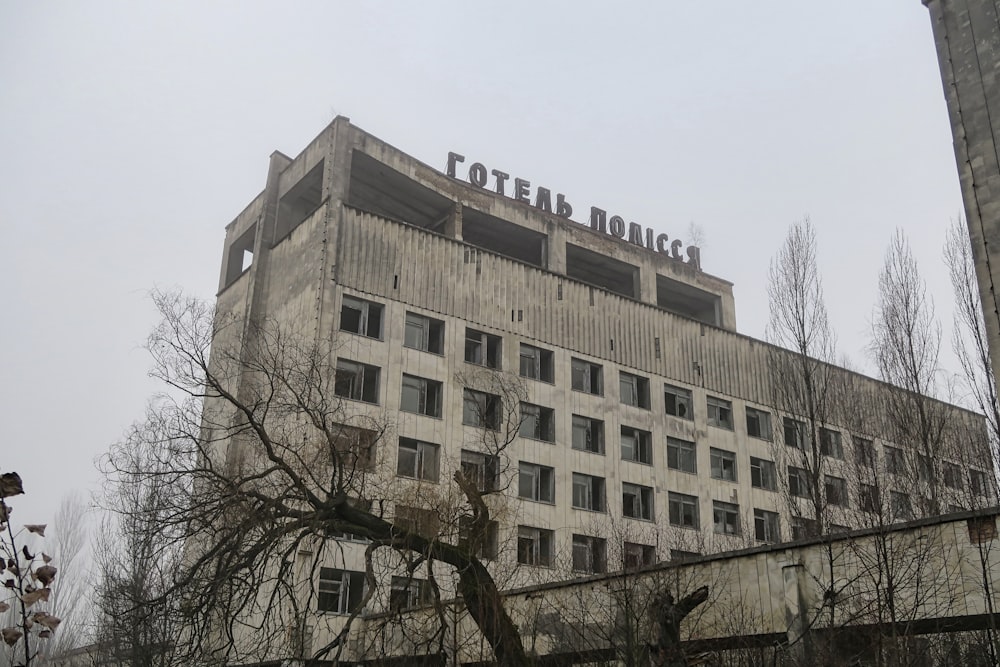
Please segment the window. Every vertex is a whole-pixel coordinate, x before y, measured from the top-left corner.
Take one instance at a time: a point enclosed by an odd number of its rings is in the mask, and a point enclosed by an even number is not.
[[[475,554],[477,558],[493,560],[497,557],[499,540],[498,537],[498,522],[494,520],[487,521],[484,533],[479,537],[480,541],[475,550]],[[459,516],[459,542],[467,545],[472,538],[472,517],[467,515]]]
[[[854,443],[855,461],[857,465],[873,469],[876,467],[876,456],[873,442],[871,440],[857,437],[853,438]]]
[[[619,372],[620,384],[620,401],[624,404],[645,409],[649,409],[650,405],[649,384],[648,379],[643,377],[624,372]]]
[[[417,533],[428,538],[436,538],[439,532],[440,524],[437,513],[433,510],[401,505],[397,505],[395,511],[394,524],[404,530]]]
[[[707,411],[708,425],[729,430],[733,430],[732,408],[730,401],[710,396],[707,396]]]
[[[838,459],[844,459],[841,436],[840,432],[821,427],[819,433],[821,454],[827,456]]]
[[[818,525],[815,520],[802,517],[791,517],[792,540],[797,540],[815,536],[818,534]]]
[[[406,315],[404,335],[404,346],[406,347],[438,354],[443,354],[444,348],[444,322],[424,316],[408,312]]]
[[[602,369],[601,365],[585,361],[574,357],[571,362],[571,373],[572,389],[574,390],[596,395],[603,395]]]
[[[848,507],[848,495],[846,479],[825,474],[824,479],[826,502],[830,505]]]
[[[463,398],[463,424],[499,431],[501,418],[501,400],[499,396],[469,389],[464,389]]]
[[[943,480],[946,487],[957,490],[962,490],[963,486],[962,473],[960,467],[954,464],[946,462],[942,464],[943,470]]]
[[[681,527],[698,529],[700,524],[699,520],[698,497],[672,492],[668,492],[669,520],[670,524]]]
[[[902,450],[885,444],[884,449],[886,469],[890,474],[905,475],[905,458]]]
[[[688,560],[699,557],[700,553],[696,551],[691,551],[676,549],[670,549],[670,557],[672,561],[677,561]]]
[[[652,521],[654,517],[653,506],[653,488],[629,483],[623,483],[622,487],[623,501],[623,514],[627,517]]]
[[[383,305],[344,295],[342,301],[342,306],[340,324],[340,330],[376,339],[382,339],[382,325]]]
[[[553,352],[521,343],[520,348],[520,376],[551,383],[554,381]]]
[[[748,436],[762,439],[770,441],[772,438],[771,417],[770,413],[753,408],[747,406],[746,411],[746,423]]]
[[[375,461],[375,451],[379,435],[374,431],[340,424],[334,426],[336,433],[333,447],[340,459],[339,463],[344,469],[350,471],[373,470]]]
[[[805,423],[784,416],[783,421],[783,428],[784,440],[786,445],[797,449],[804,450],[807,448],[808,440],[808,435]]]
[[[986,495],[987,493],[986,475],[982,472],[971,468],[969,472],[970,478],[970,489],[974,495]]]
[[[380,369],[378,367],[338,358],[335,376],[334,391],[336,395],[344,398],[372,403],[378,403],[378,390]]]
[[[553,548],[554,542],[553,531],[525,526],[518,526],[517,555],[518,563],[539,566],[551,566],[553,558]]]
[[[692,395],[690,390],[680,388],[665,384],[664,388],[665,410],[666,414],[688,420],[692,420],[694,416],[692,405]]]
[[[919,482],[927,483],[931,483],[935,478],[933,461],[928,456],[922,455],[918,455],[917,460],[917,477]]]
[[[859,489],[858,500],[861,510],[868,513],[878,513],[881,508],[880,495],[877,487],[869,484],[860,484]]]
[[[474,482],[478,491],[488,493],[498,490],[499,466],[498,457],[463,449],[461,453],[461,469],[466,478]]]
[[[441,382],[409,375],[403,373],[400,403],[400,410],[402,411],[436,417],[441,417],[441,404],[442,386]]]
[[[519,435],[529,438],[549,442],[554,442],[554,413],[552,409],[525,403],[520,403],[520,409],[521,419],[519,427]]]
[[[389,610],[394,612],[432,603],[431,587],[428,581],[412,577],[392,576],[389,603]]]
[[[890,491],[890,503],[893,520],[909,520],[913,518],[912,508],[909,495],[905,493],[894,491]]]
[[[603,422],[578,415],[572,415],[572,448],[578,450],[600,454],[604,454]]]
[[[605,482],[604,478],[578,473],[573,473],[572,505],[575,508],[598,512],[605,512]]]
[[[498,336],[467,328],[465,339],[465,361],[474,364],[498,370],[501,366],[502,339]]]
[[[737,481],[736,458],[735,453],[725,450],[714,448],[710,448],[711,478],[729,481]]]
[[[807,471],[798,467],[788,466],[788,481],[789,493],[793,496],[807,498],[810,496],[810,490],[809,477]]]
[[[697,470],[696,446],[694,442],[682,440],[667,436],[667,457],[668,468],[695,474]]]
[[[397,475],[434,482],[438,482],[439,470],[439,445],[400,437],[398,448]]]
[[[572,544],[572,569],[577,572],[590,573],[602,573],[606,571],[606,541],[602,538],[574,534]]]
[[[718,534],[733,535],[740,535],[739,505],[718,501],[713,501],[713,520],[714,532]]]
[[[555,503],[554,487],[555,481],[553,468],[521,461],[519,465],[519,497],[535,501],[551,503]]]
[[[775,465],[772,461],[754,457],[750,457],[751,483],[753,487],[774,491],[777,487]]]
[[[365,583],[365,573],[331,568],[321,567],[318,586],[317,607],[319,611],[340,614],[349,614],[359,609],[363,598]]]
[[[754,522],[755,536],[757,540],[770,543],[780,542],[780,521],[778,513],[761,509],[754,508]]]
[[[655,546],[629,542],[625,541],[623,547],[623,565],[624,569],[636,569],[642,567],[653,565],[656,561]]]
[[[621,455],[623,460],[646,464],[652,464],[651,445],[651,433],[626,426],[621,426]]]

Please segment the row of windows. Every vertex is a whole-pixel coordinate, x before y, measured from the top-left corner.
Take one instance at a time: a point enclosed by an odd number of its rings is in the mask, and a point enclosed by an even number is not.
[[[318,585],[317,604],[318,611],[340,614],[349,614],[360,610],[364,597],[366,585],[364,572],[333,568],[321,567]],[[431,588],[428,581],[413,577],[392,576],[390,584],[389,611],[397,611],[431,603]]]

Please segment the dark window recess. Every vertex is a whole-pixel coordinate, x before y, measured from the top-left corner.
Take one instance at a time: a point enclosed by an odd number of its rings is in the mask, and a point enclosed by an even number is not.
[[[647,378],[620,371],[619,377],[620,381],[620,401],[624,404],[645,409],[649,409],[650,405],[649,382]]]
[[[750,459],[751,483],[753,487],[774,491],[777,489],[777,482],[775,466],[773,461],[752,457]]]
[[[678,470],[689,473],[697,473],[697,462],[696,447],[695,443],[667,436],[668,468]]]
[[[697,529],[699,528],[699,502],[697,497],[673,492],[668,492],[669,523],[676,526]]]
[[[375,461],[375,451],[378,440],[378,435],[376,431],[339,424],[334,424],[335,439],[333,446],[340,459],[339,463],[345,471],[359,470],[373,470]]]
[[[647,520],[652,521],[654,517],[654,511],[653,488],[627,483],[623,483],[622,487],[623,501],[623,514],[627,517]]]
[[[498,490],[499,472],[499,459],[495,456],[462,449],[461,454],[461,469],[466,478],[473,481],[479,491],[483,493],[489,493]]]
[[[463,395],[463,425],[475,426],[499,432],[501,425],[502,404],[499,396],[465,388]]]
[[[571,371],[572,389],[574,390],[596,395],[603,395],[602,370],[602,366],[598,364],[592,363],[581,359],[573,358]]]
[[[372,403],[378,403],[379,368],[353,361],[338,359],[335,376],[334,393],[338,396],[345,398]]]
[[[517,554],[518,563],[539,566],[552,566],[553,557],[554,535],[553,531],[523,525],[518,527]]]
[[[227,261],[225,284],[226,288],[240,277],[252,264],[257,225],[255,224],[248,229],[230,245]]]
[[[389,611],[400,611],[414,607],[426,605],[432,602],[431,586],[427,580],[397,576],[392,576],[389,601]]]
[[[555,438],[554,411],[550,408],[524,403],[520,403],[520,410],[521,419],[519,429],[519,434],[524,437],[549,442],[553,442]]]
[[[606,508],[605,497],[605,482],[604,478],[578,473],[573,473],[572,480],[573,485],[572,492],[572,507],[597,512],[604,512]]]
[[[652,464],[651,441],[651,433],[630,427],[626,426],[621,426],[621,455],[623,460],[646,464]]]
[[[404,336],[404,346],[436,354],[442,354],[444,347],[444,322],[431,318],[413,313],[407,313],[406,318]]]
[[[279,243],[293,230],[310,216],[322,204],[322,193],[324,162],[321,160],[300,180],[287,191],[279,200],[274,237],[275,244]]]
[[[554,382],[554,372],[553,351],[547,350],[522,343],[520,347],[519,364],[519,372],[522,377],[538,380],[550,383]]]
[[[665,410],[666,414],[680,418],[690,420],[695,416],[692,407],[692,395],[690,390],[680,388],[669,385],[664,385]]]
[[[604,454],[604,425],[602,421],[578,415],[572,415],[572,448],[578,450],[600,454]]]
[[[602,573],[606,571],[606,540],[602,538],[574,534],[572,545],[572,566],[574,571],[586,573]]]
[[[397,475],[399,476],[437,482],[439,477],[439,445],[400,437],[398,446]]]
[[[478,558],[491,560],[497,558],[499,541],[498,536],[498,522],[494,520],[488,521],[482,535],[476,536],[472,535],[472,517],[463,514],[459,519],[459,539],[460,543],[468,544],[471,539],[479,539],[475,553]]]
[[[739,506],[735,504],[718,501],[713,501],[713,522],[714,532],[718,534],[733,535],[737,535],[741,534],[739,513]]]
[[[348,614],[360,609],[363,598],[365,586],[365,573],[363,572],[321,567],[318,586],[317,607],[319,611],[341,614]]]
[[[783,431],[784,441],[786,445],[797,449],[804,450],[807,448],[809,438],[805,423],[784,416],[783,421]]]
[[[707,419],[708,425],[729,430],[733,430],[732,406],[731,402],[717,397],[708,396],[706,400],[707,410]]]
[[[507,257],[539,267],[545,268],[545,251],[546,235],[468,207],[462,207],[462,235],[464,242]]]
[[[355,208],[410,225],[443,232],[446,223],[454,213],[455,205],[453,201],[426,187],[359,150],[352,150],[349,189],[346,203]]]
[[[653,565],[656,561],[655,546],[629,542],[625,541],[623,547],[623,565],[624,569],[636,569],[642,567]]]
[[[771,419],[770,413],[752,408],[747,406],[746,411],[746,418],[747,432],[749,436],[766,440],[772,440]]]
[[[441,417],[441,405],[442,383],[437,381],[404,374],[402,377],[400,407],[401,411],[436,417]]]
[[[518,497],[540,502],[552,503],[555,501],[554,490],[555,481],[553,468],[522,461],[519,465]]]
[[[637,286],[639,271],[638,267],[569,243],[566,243],[566,276],[590,284],[633,299],[638,298]]]
[[[502,340],[500,336],[489,334],[477,330],[466,328],[464,356],[466,362],[498,370],[501,366]]]
[[[656,278],[657,292],[657,305],[669,311],[711,325],[720,326],[721,298],[717,295],[713,294],[679,281],[674,280],[658,274]]]
[[[342,305],[339,330],[377,339],[382,339],[382,320],[384,308],[382,304],[344,295],[342,299]]]

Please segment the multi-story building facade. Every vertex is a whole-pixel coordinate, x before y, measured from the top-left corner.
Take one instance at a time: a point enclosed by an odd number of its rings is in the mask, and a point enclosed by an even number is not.
[[[826,420],[817,432],[824,468],[810,477],[796,459],[810,449],[803,415],[775,406],[773,359],[792,354],[736,332],[732,284],[701,271],[699,250],[597,208],[581,216],[574,200],[451,153],[439,172],[338,117],[295,160],[275,152],[264,191],[227,227],[218,302],[219,312],[240,321],[269,319],[316,340],[330,340],[336,356],[336,389],[348,417],[381,426],[359,462],[386,514],[450,540],[462,527],[447,525],[445,505],[458,502],[451,475],[460,468],[489,493],[495,523],[483,553],[504,587],[642,565],[684,556],[796,539],[816,524],[808,498],[817,483],[830,515],[822,524],[832,528],[857,526],[873,515],[901,521],[916,512],[922,485],[940,483],[945,508],[989,503],[993,469],[983,448],[926,462],[880,432],[877,398],[887,388],[875,380],[837,369],[851,393],[841,414],[871,412],[873,419]],[[361,601],[364,544],[343,534],[318,573],[316,607],[329,615],[345,614]],[[377,607],[417,604],[429,594],[420,577],[404,577],[386,561],[384,589],[371,603]],[[976,431],[977,416],[949,405],[941,408]],[[906,474],[910,463],[925,470],[921,479]]]

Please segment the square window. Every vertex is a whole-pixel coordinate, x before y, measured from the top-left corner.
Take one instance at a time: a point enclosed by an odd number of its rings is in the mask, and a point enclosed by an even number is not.
[[[669,523],[676,526],[697,529],[699,528],[699,518],[698,497],[668,491]]]
[[[690,390],[685,389],[669,385],[664,385],[665,413],[680,418],[688,420],[692,420],[694,417],[692,394]]]
[[[737,482],[736,456],[734,452],[710,447],[711,478],[718,479]]]
[[[596,395],[603,395],[603,379],[602,366],[598,364],[592,363],[581,359],[573,358],[571,362],[571,371],[572,389],[574,390]]]
[[[623,514],[627,517],[652,521],[654,517],[653,506],[653,488],[629,483],[623,483],[622,487],[623,499]]]
[[[621,426],[621,455],[623,460],[646,464],[652,464],[651,445],[651,433],[630,427],[626,426]]]
[[[431,587],[428,581],[411,577],[392,576],[389,601],[389,610],[395,612],[432,603]]]
[[[521,402],[520,407],[521,420],[519,427],[519,436],[552,443],[555,439],[554,411],[550,408]]]
[[[598,454],[604,454],[603,422],[578,415],[572,415],[572,449],[591,452]]]
[[[465,362],[498,370],[501,366],[502,338],[498,336],[467,328],[466,330],[464,355]]]
[[[606,571],[606,541],[602,538],[574,534],[572,545],[572,566],[574,571],[586,573],[602,573]]]
[[[763,411],[750,407],[746,407],[746,423],[748,436],[770,441],[772,439],[771,416],[769,412]]]
[[[876,468],[876,455],[873,442],[871,440],[858,437],[853,437],[855,457],[855,463],[860,466],[872,469]]]
[[[349,614],[359,609],[363,600],[365,584],[365,572],[352,571],[332,568],[321,567],[318,585],[317,604],[318,611],[339,614]]]
[[[499,541],[498,534],[498,521],[491,520],[487,522],[484,533],[478,537],[479,541],[474,552],[475,556],[480,559],[494,560],[498,554]],[[464,543],[468,549],[469,540],[473,539],[472,530],[472,517],[465,515],[459,516],[459,541],[460,545]]]
[[[416,533],[428,539],[434,539],[439,536],[440,528],[440,521],[438,515],[434,510],[402,505],[396,505],[395,510],[395,515],[393,522],[395,526],[404,530]]]
[[[767,460],[754,457],[750,457],[751,483],[753,487],[774,491],[777,489],[777,482],[774,462]]]
[[[519,477],[518,492],[520,498],[541,502],[554,503],[555,499],[554,487],[555,483],[554,469],[550,467],[521,461],[519,465]]]
[[[382,321],[384,306],[380,304],[345,295],[342,299],[342,305],[340,323],[340,330],[376,339],[382,339]]]
[[[338,358],[334,382],[334,393],[342,398],[378,404],[379,377],[380,371],[378,367]]]
[[[554,536],[553,531],[523,525],[518,527],[517,556],[518,563],[536,566],[551,566],[553,559]]]
[[[789,492],[792,496],[806,498],[810,497],[810,488],[809,477],[807,471],[798,467],[788,466],[788,482]]]
[[[696,447],[695,443],[667,436],[667,448],[668,468],[694,474],[697,474],[697,464]]]
[[[625,541],[623,547],[623,566],[626,570],[639,568],[653,565],[656,561],[655,546],[629,542]]]
[[[739,535],[740,533],[739,505],[718,501],[713,501],[713,520],[714,532],[718,534],[733,535]]]
[[[477,490],[483,493],[490,493],[498,490],[499,484],[499,460],[497,456],[488,455],[478,452],[462,449],[461,454],[461,469],[466,478],[475,483]]]
[[[397,475],[434,482],[438,482],[439,470],[439,445],[400,437],[398,446]]]
[[[334,439],[333,448],[339,458],[338,464],[346,470],[363,471],[369,471],[374,469],[376,454],[376,448],[379,436],[376,431],[340,424],[333,424]]]
[[[791,523],[792,535],[792,539],[796,540],[814,537],[818,534],[818,525],[815,520],[802,517],[792,517]]]
[[[808,432],[806,428],[806,423],[786,417],[783,417],[783,430],[784,440],[786,445],[803,451],[807,449],[808,441]]]
[[[868,484],[861,484],[859,487],[858,501],[861,510],[868,513],[879,513],[881,509],[881,504],[879,491],[876,486]]]
[[[890,503],[893,520],[907,521],[913,519],[913,513],[909,495],[905,493],[894,491],[890,491]]]
[[[824,479],[826,502],[830,505],[848,507],[848,495],[846,479],[825,474]]]
[[[841,436],[840,432],[825,428],[820,428],[820,447],[822,455],[838,459],[843,459],[844,457]]]
[[[780,542],[780,521],[778,513],[755,508],[754,511],[754,518],[755,536],[757,540],[769,543],[775,543]]]
[[[522,343],[520,347],[520,360],[519,367],[521,377],[538,380],[550,383],[554,382],[553,351],[547,350]]]
[[[602,512],[606,511],[605,494],[605,482],[604,478],[578,473],[573,473],[572,480],[572,504],[574,508],[597,512]]]
[[[962,472],[960,467],[954,464],[946,462],[942,464],[943,472],[943,478],[945,486],[952,489],[961,491],[963,488]]]
[[[401,387],[400,410],[406,412],[435,417],[441,417],[441,407],[442,383],[437,381],[410,375],[403,374]]]
[[[408,312],[406,315],[404,337],[404,347],[425,351],[436,354],[443,354],[444,346],[444,322],[439,320]]]
[[[730,401],[719,398],[707,396],[707,407],[708,425],[729,430],[733,430],[732,408]]]
[[[624,404],[645,409],[649,409],[650,405],[649,386],[649,382],[647,378],[620,371],[620,401]]]
[[[884,448],[886,471],[892,474],[901,475],[906,475],[906,467],[904,454],[901,449],[887,445],[885,445]]]
[[[495,431],[499,431],[501,426],[501,416],[502,404],[499,396],[479,391],[464,388],[463,397],[463,424]]]

